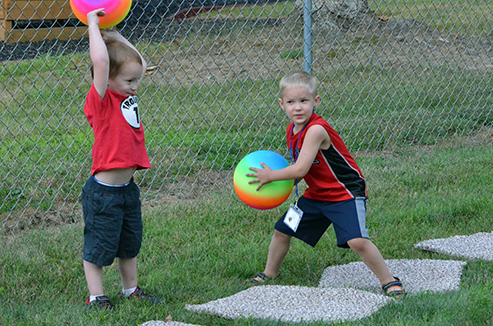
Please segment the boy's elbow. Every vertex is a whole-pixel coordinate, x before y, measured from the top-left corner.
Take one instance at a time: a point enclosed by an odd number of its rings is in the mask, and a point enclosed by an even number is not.
[[[293,171],[295,172],[294,174],[294,178],[297,179],[303,179],[308,172],[308,170],[306,169],[300,168]]]
[[[109,59],[107,55],[94,55],[96,56],[91,56],[91,60],[94,67],[109,67]]]

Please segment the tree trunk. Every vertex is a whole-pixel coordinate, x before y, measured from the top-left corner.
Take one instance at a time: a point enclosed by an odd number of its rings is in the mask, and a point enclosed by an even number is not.
[[[368,5],[367,0],[312,0],[313,13],[316,14],[321,12],[331,14],[337,17],[345,19],[354,19],[362,14],[366,14],[370,11]]]
[[[349,30],[358,30],[363,26],[375,23],[377,20],[374,13],[370,9],[367,0],[312,0],[312,16],[314,25],[319,31],[336,28],[348,31]],[[296,0],[296,13],[302,15],[304,2],[303,0]]]

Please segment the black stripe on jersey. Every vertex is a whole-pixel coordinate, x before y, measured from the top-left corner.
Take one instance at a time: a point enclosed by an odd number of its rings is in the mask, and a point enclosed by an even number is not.
[[[366,197],[366,183],[365,179],[361,176],[359,172],[350,165],[340,153],[336,150],[332,144],[331,144],[329,148],[325,150],[321,150],[322,153],[329,165],[336,179],[351,193],[353,197]]]

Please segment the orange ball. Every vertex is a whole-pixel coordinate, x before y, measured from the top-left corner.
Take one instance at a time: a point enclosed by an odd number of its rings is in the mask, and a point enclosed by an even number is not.
[[[100,18],[99,29],[107,29],[115,26],[121,22],[128,14],[130,10],[132,2],[131,0],[70,0],[70,5],[76,17],[82,22],[87,25],[87,14],[92,11],[97,9],[104,8],[106,15]]]

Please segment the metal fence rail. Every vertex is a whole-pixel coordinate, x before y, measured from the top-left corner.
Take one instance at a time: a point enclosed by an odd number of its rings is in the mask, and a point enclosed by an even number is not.
[[[145,201],[192,198],[209,191],[231,189],[232,170],[238,161],[251,150],[268,149],[285,154],[284,129],[288,122],[277,104],[277,82],[287,71],[309,69],[319,80],[322,103],[318,110],[339,132],[356,156],[363,152],[398,151],[404,148],[491,142],[493,95],[493,5],[487,0],[406,1],[324,0],[300,1],[180,1],[134,0],[131,13],[117,28],[137,46],[152,67],[139,90],[139,104],[146,133],[147,147],[153,169],[136,174]],[[66,12],[67,1],[1,1],[0,84],[0,233],[19,231],[34,225],[69,223],[80,219],[79,193],[90,171],[92,134],[82,110],[91,81],[87,39],[79,37],[84,28]],[[18,7],[14,16],[13,2]]]

